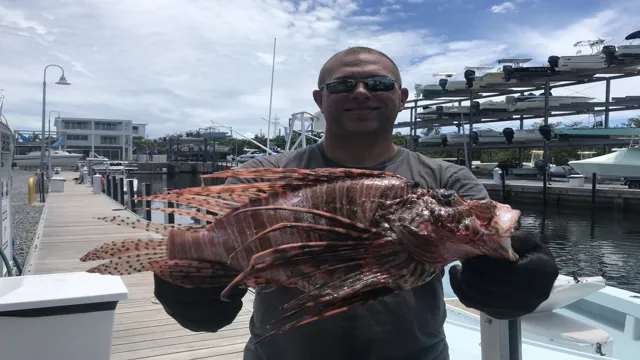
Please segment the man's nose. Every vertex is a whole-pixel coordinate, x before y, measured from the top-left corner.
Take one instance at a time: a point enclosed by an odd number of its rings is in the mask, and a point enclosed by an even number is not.
[[[371,95],[364,84],[365,83],[359,82],[358,82],[353,92],[352,93],[352,97],[357,98],[369,98],[372,96]]]

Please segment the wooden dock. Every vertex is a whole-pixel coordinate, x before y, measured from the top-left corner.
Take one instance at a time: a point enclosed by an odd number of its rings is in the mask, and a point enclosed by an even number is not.
[[[243,358],[243,349],[249,338],[248,325],[252,307],[251,294],[244,298],[244,306],[235,322],[217,333],[195,333],[183,328],[165,312],[161,305],[154,302],[152,273],[143,273],[121,277],[129,290],[128,299],[119,303],[116,310],[111,356],[111,360],[156,359],[186,360],[192,359],[233,360]],[[25,275],[85,271],[94,263],[83,263],[78,260],[84,253],[107,241],[135,237],[153,236],[153,234],[138,230],[116,226],[94,219],[99,216],[109,216],[115,214],[134,217],[133,213],[126,210],[119,204],[103,194],[93,194],[89,185],[80,185],[71,180],[78,173],[63,173],[62,177],[67,179],[63,193],[50,193],[47,199],[36,241],[25,267]]]

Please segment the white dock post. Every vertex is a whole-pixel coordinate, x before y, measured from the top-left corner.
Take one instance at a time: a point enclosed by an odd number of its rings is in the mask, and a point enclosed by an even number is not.
[[[506,320],[501,320],[495,319],[483,313],[480,313],[481,340],[482,354],[482,360],[522,360],[522,347],[520,319]]]

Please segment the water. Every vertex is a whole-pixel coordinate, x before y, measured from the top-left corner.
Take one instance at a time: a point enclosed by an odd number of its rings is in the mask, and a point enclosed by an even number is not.
[[[545,243],[552,250],[562,274],[572,276],[574,272],[578,276],[602,276],[609,285],[640,293],[640,228],[637,215],[606,210],[595,210],[569,207],[563,208],[548,207],[546,210],[539,206],[511,203],[511,205],[521,210],[522,214],[517,227]],[[138,175],[139,183],[152,183],[152,193],[162,192],[164,188],[182,188],[201,185],[198,175],[184,174],[173,176],[153,175]],[[175,216],[175,223],[191,223],[189,217]],[[163,221],[164,214],[153,211],[152,221]],[[151,205],[155,207],[161,207],[162,203]]]

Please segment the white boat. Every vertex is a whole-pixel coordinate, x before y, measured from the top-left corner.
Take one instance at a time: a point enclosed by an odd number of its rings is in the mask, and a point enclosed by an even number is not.
[[[516,73],[522,74],[527,70],[536,72],[541,71],[539,67],[524,67],[521,65],[532,60],[531,58],[507,58],[496,61],[500,64],[509,64],[497,67],[489,66],[465,66],[465,73],[473,75],[473,90],[476,91],[495,85],[508,83],[517,88],[519,82],[515,79],[507,79],[504,74],[511,74],[511,78]],[[450,80],[458,73],[437,73],[432,76],[440,78],[437,84],[431,84],[423,86],[416,85],[415,89],[417,98],[424,93],[441,93],[444,91],[460,91],[468,89],[466,80]],[[524,82],[528,85],[544,82],[544,78],[537,80],[527,80]]]
[[[479,103],[480,109],[488,111],[514,111],[516,108],[514,100],[515,96],[507,96],[504,101],[487,100]]]
[[[453,105],[451,106],[438,106],[441,108],[443,113],[456,114],[467,114],[471,111],[469,106],[461,106]],[[418,115],[426,116],[433,115],[438,115],[438,107],[430,107],[417,114]]]
[[[485,129],[481,130],[474,130],[478,135],[478,144],[495,143],[502,143],[506,141],[505,137],[502,133],[495,130],[489,129]],[[469,140],[469,134],[455,133],[444,134],[447,136],[447,140],[448,144],[464,144],[465,138]]]
[[[513,141],[516,142],[540,141],[544,140],[538,129],[516,129],[518,130],[514,130],[514,137]]]
[[[424,144],[428,146],[441,145],[443,141],[443,138],[447,138],[445,134],[432,134],[430,135],[424,136],[419,139],[418,142]]]
[[[92,165],[91,169],[93,169],[97,173],[124,173],[131,170],[137,170],[136,166],[125,161],[114,160],[116,161],[107,161],[99,163]]]
[[[495,68],[491,66],[465,66],[465,72],[470,71],[474,78],[474,90],[494,84],[498,84],[505,83],[503,71],[485,72]],[[467,84],[466,80],[449,80],[458,73],[438,73],[432,75],[435,77],[440,77],[440,78],[437,84],[431,84],[423,86],[420,90],[420,93],[440,93],[444,91],[457,91],[468,90]],[[483,75],[475,75],[480,72]]]
[[[545,100],[544,94],[536,95],[530,94],[528,95],[521,95],[513,98],[516,110],[517,109],[544,108]],[[575,103],[583,103],[588,102],[595,99],[591,97],[581,96],[557,96],[549,95],[549,106],[554,106],[565,105]]]
[[[602,46],[607,42],[603,39],[579,41],[573,47],[590,46],[592,53],[588,55],[582,55],[582,51],[577,51],[575,56],[550,56],[548,62],[550,66],[560,71],[568,71],[577,72],[592,69],[598,69],[605,68],[611,65],[623,65],[616,73],[631,73],[637,71],[638,65],[631,62],[631,66],[627,67],[623,67],[625,63],[630,63],[628,59],[632,59],[640,56],[640,45],[622,45],[622,50],[613,45],[608,45]],[[630,40],[637,38],[638,34],[636,32],[628,35],[625,39]]]
[[[587,55],[583,55],[581,50],[577,51],[575,56],[550,56],[548,60],[550,66],[562,71],[578,71],[590,69],[597,69],[607,67],[608,63],[613,60],[613,58],[615,51],[615,46],[608,45],[603,48],[602,45],[605,44],[605,40],[599,38],[596,40],[590,40],[578,41],[573,45],[574,47],[589,46],[591,49],[591,54]]]
[[[440,93],[444,91],[453,91],[457,90],[466,89],[466,81],[462,80],[457,80],[451,81],[450,79],[458,73],[445,72],[443,73],[439,73],[433,74],[433,77],[438,77],[439,79],[437,84],[430,84],[422,86],[420,89],[416,88],[417,93],[421,95],[426,92]]]
[[[594,172],[598,175],[619,177],[626,178],[640,178],[640,147],[631,147],[600,156],[581,160],[571,161],[568,164],[579,173],[585,176],[591,176]]]
[[[637,59],[640,58],[640,44],[633,44],[633,40],[640,39],[640,30],[632,33],[626,36],[624,40],[630,41],[629,45],[622,45],[618,46],[617,51],[615,55],[621,58],[633,58]]]
[[[539,306],[533,313],[520,318],[522,345],[522,357],[516,359],[600,359],[635,360],[640,350],[640,337],[637,332],[640,325],[640,295],[606,285],[604,279],[600,277],[579,278],[560,275],[554,285],[549,299]],[[508,344],[502,343],[497,338],[488,336],[480,344],[481,318],[478,311],[466,307],[459,302],[450,286],[448,272],[450,265],[445,268],[443,285],[447,314],[445,332],[449,343],[451,360],[474,359],[500,359],[498,347],[508,351]],[[482,356],[483,352],[494,356]],[[503,337],[501,341],[509,341]]]
[[[72,167],[82,158],[83,154],[78,154],[60,150],[56,150],[50,149],[51,159],[51,167]],[[40,166],[41,156],[41,151],[33,151],[23,155],[14,155],[14,161],[17,166]],[[46,165],[49,160],[49,151],[45,150],[44,159]]]

